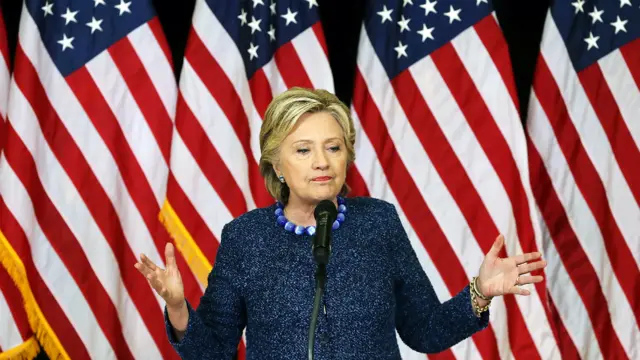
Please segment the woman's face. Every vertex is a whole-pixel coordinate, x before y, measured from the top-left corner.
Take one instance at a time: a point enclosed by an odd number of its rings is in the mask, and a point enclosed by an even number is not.
[[[333,200],[339,193],[345,181],[346,175],[347,152],[344,141],[344,135],[342,129],[333,116],[325,112],[302,115],[290,134],[285,138],[280,148],[279,162],[273,167],[278,175],[283,175],[290,190],[289,202],[315,204],[324,199]]]

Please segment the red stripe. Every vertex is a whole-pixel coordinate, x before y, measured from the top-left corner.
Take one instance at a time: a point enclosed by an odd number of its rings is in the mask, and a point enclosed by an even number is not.
[[[156,88],[152,82],[147,70],[138,57],[131,43],[126,36],[107,49],[109,53],[127,85],[129,90],[141,111],[151,130],[163,155],[166,164],[169,164],[172,131],[173,125],[172,119],[166,110]]]
[[[362,176],[360,172],[354,164],[347,172],[347,177],[346,182],[350,188],[349,196],[357,197],[358,196],[367,197],[371,196],[365,181]]]
[[[118,213],[86,161],[79,161],[74,164],[61,162],[83,198],[96,223],[101,230],[117,257],[121,275],[126,288],[159,349],[166,356],[174,352],[166,341],[166,335],[163,328],[163,320],[157,317],[158,309],[147,305],[154,300],[153,290],[147,285],[147,281],[129,265],[136,262],[136,257],[126,241],[126,237],[118,219]],[[115,116],[86,68],[81,68],[66,78],[68,84],[113,157],[127,189],[143,218],[152,236],[155,232],[156,220],[159,209],[157,201],[135,156]],[[65,152],[53,150],[61,159]],[[72,151],[80,156],[81,150],[75,147]],[[157,249],[161,255],[164,254],[162,247]],[[166,166],[159,158],[161,168]],[[69,133],[69,141],[73,141]]]
[[[534,88],[541,105],[547,116],[563,153],[568,163],[577,185],[589,207],[600,229],[604,240],[604,244],[615,274],[632,309],[637,323],[640,323],[640,271],[626,242],[616,222],[609,204],[605,187],[594,166],[586,152],[563,99],[560,90],[553,77],[544,58],[538,60],[537,76],[534,80]]]
[[[593,328],[602,353],[607,359],[622,359],[627,357],[615,332],[607,306],[607,300],[601,288],[596,272],[578,240],[561,202],[556,193],[539,153],[535,148],[530,139],[528,139],[529,166],[533,193],[552,240],[571,280],[585,307]],[[573,344],[561,340],[559,344],[564,356],[568,352],[571,356]],[[540,65],[541,59],[539,63],[538,75],[533,86],[539,89],[541,78],[545,75],[543,71],[544,65]],[[543,91],[550,91],[550,87],[545,86]],[[553,324],[560,325],[559,321],[554,321],[552,317]],[[560,334],[567,333],[564,329]],[[557,328],[563,329],[562,325]]]
[[[153,17],[147,24],[152,32],[156,40],[163,52],[167,61],[168,61],[172,69],[174,65],[169,45],[164,34],[162,26],[159,20],[158,16]]]
[[[271,205],[274,200],[267,190],[250,146],[251,132],[248,119],[239,96],[235,90],[231,81],[227,75],[209,52],[199,36],[192,27],[190,37],[190,46],[186,52],[186,59],[204,84],[224,113],[234,130],[244,150],[248,165],[249,183],[255,203],[259,207]]]
[[[618,106],[599,66],[595,63],[578,73],[578,77],[588,98],[605,133],[611,146],[615,158],[625,179],[628,186],[636,201],[637,205],[640,205],[640,160],[640,151],[631,135],[630,131],[625,120],[622,115]],[[626,119],[630,122],[638,120],[636,119]],[[640,111],[636,111],[639,116]]]
[[[22,262],[25,268],[27,280],[35,300],[49,326],[60,342],[66,353],[73,359],[89,359],[90,357],[87,349],[75,330],[62,310],[57,301],[47,287],[36,268],[33,259],[29,242],[22,228],[9,210],[0,196],[0,227],[16,253]]]
[[[620,51],[633,78],[637,87],[640,91],[640,56],[637,55],[640,54],[640,38],[635,40],[621,47]]]
[[[5,268],[0,264],[0,291],[5,299],[13,319],[13,321],[19,332],[23,341],[27,340],[34,334],[30,327],[23,303],[22,295],[16,286]]]
[[[4,21],[1,11],[0,14],[0,52],[3,58],[3,65],[8,69],[10,69],[10,59],[8,46],[7,35]]]
[[[524,253],[536,252],[538,251],[533,230],[533,224],[530,217],[530,206],[523,186],[523,182],[510,149],[487,106],[469,74],[451,44],[447,44],[431,54],[435,64],[464,115],[470,128],[474,134],[499,178],[509,198],[516,223],[518,238]],[[542,304],[546,304],[546,276],[544,281],[535,284],[536,292]],[[515,354],[523,354],[522,350],[518,344],[512,344],[512,348]],[[544,307],[547,320],[551,318],[548,308]],[[532,344],[525,345],[521,341],[520,345],[533,350]],[[534,271],[532,275],[544,275],[543,271]],[[557,341],[557,333],[552,326],[552,330]]]
[[[550,310],[552,323],[558,325],[558,329],[559,349],[563,360],[564,359],[580,359],[580,355],[575,345],[569,335],[552,298],[549,292],[547,293],[548,305]]]
[[[325,37],[323,31],[322,24],[319,20],[311,27],[319,43],[322,48],[325,55],[328,58],[329,55]]]
[[[410,175],[398,155],[394,145],[391,141],[382,117],[369,92],[359,70],[356,70],[354,95],[353,100],[354,108],[359,118],[363,119],[362,126],[373,146],[391,187],[401,207],[414,230],[419,237],[425,249],[430,255],[435,266],[441,274],[450,294],[456,294],[467,285],[468,279],[456,255],[448,244],[446,238],[434,217],[418,190]],[[480,348],[484,349],[491,344],[495,344],[495,337],[491,328],[478,334],[486,340]]]
[[[496,67],[505,85],[518,112],[520,107],[515,82],[513,75],[513,67],[510,60],[509,48],[504,37],[501,29],[495,18],[491,15],[489,15],[474,25],[477,35],[483,44]]]
[[[425,101],[417,85],[409,72],[402,72],[391,83],[409,122],[448,190],[455,200],[471,230],[484,253],[488,252],[499,232],[470,179],[468,177],[454,150],[449,143]],[[518,338],[520,346],[525,345],[524,341],[533,342],[528,333],[521,314],[514,299],[505,297],[505,302],[509,315],[510,328],[515,329],[508,334],[521,334]],[[498,356],[497,342],[487,343],[477,340],[479,351],[486,357]],[[507,256],[504,248],[499,256]],[[516,341],[515,337],[510,336],[510,340]],[[535,354],[527,354],[533,358]]]
[[[259,68],[254,74],[250,80],[249,78],[249,85],[251,92],[252,98],[259,115],[263,120],[268,106],[272,100],[273,96],[270,85],[264,72],[263,68]]]
[[[117,310],[97,276],[93,271],[90,263],[74,234],[65,222],[47,194],[39,178],[35,163],[28,150],[19,138],[12,126],[8,122],[7,130],[9,136],[15,139],[4,151],[7,161],[25,187],[33,204],[34,211],[39,225],[52,247],[68,270],[87,302],[106,338],[119,358],[134,359],[122,334],[122,325],[119,320]],[[30,64],[21,59],[22,49],[18,45],[18,51],[21,55],[17,57],[16,76],[16,81],[21,90],[31,101],[32,106],[38,115],[38,119],[47,119],[49,124],[54,124],[58,134],[63,134],[62,126],[51,120],[55,115],[50,108],[49,116],[38,110],[47,107],[48,103],[47,99],[39,96],[37,90],[28,88],[31,84],[23,84],[29,80],[24,78]],[[51,134],[53,127],[40,123],[44,134]],[[64,146],[68,142],[60,137],[56,142]],[[76,156],[67,151],[67,159],[75,160]],[[38,104],[38,109],[32,104]]]
[[[167,197],[173,208],[187,230],[207,259],[212,265],[214,264],[219,242],[206,224],[206,223],[185,194],[172,173],[170,174],[167,192]]]
[[[211,143],[200,123],[195,117],[186,103],[181,93],[178,96],[176,129],[189,151],[192,155],[202,172],[221,199],[233,217],[237,217],[247,211],[246,202],[241,190],[237,184],[235,179],[226,166],[224,162],[219,156],[217,151]]]
[[[274,56],[275,62],[286,86],[289,88],[297,86],[312,89],[313,85],[292,43],[293,42],[287,42],[280,47],[275,53]]]

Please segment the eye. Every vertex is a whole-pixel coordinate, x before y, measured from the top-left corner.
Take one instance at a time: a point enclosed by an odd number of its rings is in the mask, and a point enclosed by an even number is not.
[[[340,150],[340,146],[338,145],[334,146],[332,146],[328,149],[332,152],[338,152]]]
[[[308,153],[309,151],[309,149],[305,148],[301,148],[296,150],[298,154],[303,154],[303,155]]]

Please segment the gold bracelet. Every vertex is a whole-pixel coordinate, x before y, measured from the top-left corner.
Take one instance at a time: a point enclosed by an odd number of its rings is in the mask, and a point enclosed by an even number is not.
[[[476,317],[480,318],[482,313],[488,310],[491,303],[491,298],[487,299],[488,303],[483,308],[479,306],[477,298],[481,296],[480,295],[477,291],[475,287],[475,278],[471,281],[470,286],[470,291],[473,309],[476,316]]]
[[[481,293],[478,289],[477,284],[478,277],[473,277],[471,284],[473,288],[473,290],[477,295],[480,298],[484,300],[489,301],[493,298],[489,297],[487,297]]]

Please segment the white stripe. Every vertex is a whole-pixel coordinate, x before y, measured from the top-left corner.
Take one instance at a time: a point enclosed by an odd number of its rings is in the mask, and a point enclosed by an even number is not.
[[[468,121],[456,103],[446,101],[453,98],[446,83],[430,58],[412,66],[412,73],[424,97],[448,140],[464,167],[466,172],[500,232],[505,234],[505,248],[510,256],[524,253],[519,241],[531,241],[532,239],[518,239],[516,220],[510,199],[498,174],[468,125]],[[503,139],[508,145],[511,157],[519,170],[520,180],[523,189],[529,188],[528,162],[525,135],[516,107],[492,59],[475,30],[471,28],[452,40],[456,51],[492,115],[491,119],[470,119],[477,123],[494,121]],[[546,359],[559,358],[560,354],[540,297],[544,298],[546,294],[537,294],[535,286],[526,286],[533,294],[528,297],[515,297],[524,318],[525,323],[542,358]],[[535,199],[529,190],[525,205],[534,206]],[[512,178],[511,186],[515,186]],[[538,225],[532,221],[533,227]],[[531,208],[528,214],[532,216]],[[541,248],[535,243],[537,249]]]
[[[0,52],[0,118],[6,120],[6,116],[8,96],[8,93],[10,78],[9,68],[5,65],[8,64],[8,59],[5,59],[2,52]]]
[[[149,25],[146,23],[134,30],[127,36],[131,43],[139,59],[142,63],[167,112],[173,121],[176,109],[177,89],[177,85],[173,69],[171,65]],[[154,121],[154,119],[149,119],[149,121]]]
[[[33,205],[26,190],[11,168],[3,160],[0,164],[0,173],[3,180],[0,184],[0,192],[7,206],[12,212],[17,221],[28,237],[34,263],[45,285],[49,290],[89,352],[103,358],[115,358],[114,352],[97,322],[94,315],[81,292],[63,263],[49,243],[35,218]]]
[[[640,343],[640,336],[633,312],[613,271],[611,263],[604,246],[604,241],[601,231],[577,185],[556,139],[549,121],[536,96],[531,96],[528,118],[527,130],[535,147],[540,154],[549,175],[555,191],[575,232],[577,239],[598,276],[598,280],[607,300],[607,304],[600,304],[607,307],[611,316],[612,323],[623,346],[631,358],[633,343]]]
[[[332,73],[327,57],[312,27],[311,26],[297,36],[291,41],[301,62],[303,67],[311,82],[314,88],[319,89],[324,89],[330,92],[334,93],[334,87]]]
[[[543,249],[548,266],[546,270],[548,287],[552,298],[564,326],[568,333],[571,340],[578,350],[581,359],[593,359],[602,357],[598,344],[590,319],[589,314],[582,301],[572,281],[571,280],[552,240],[549,231],[543,223],[543,233],[545,245]]]
[[[256,163],[260,161],[260,152],[259,147],[253,139],[259,134],[261,125],[260,116],[253,103],[250,89],[244,66],[244,62],[237,46],[207,4],[203,1],[197,1],[193,24],[195,31],[208,50],[229,78],[237,94],[240,98],[245,114],[248,119],[251,132],[251,149]]]
[[[225,114],[220,107],[217,100],[213,97],[192,67],[189,61],[185,59],[183,64],[181,90],[185,102],[202,127],[209,141],[218,153],[243,193],[248,209],[255,207],[249,182],[249,165],[239,139],[230,122],[235,119],[227,119]],[[176,156],[172,166],[180,165],[176,162],[184,161],[181,157]]]
[[[272,96],[274,97],[288,89],[279,71],[275,62],[275,57],[272,57],[270,61],[262,67],[264,73],[270,86]]]
[[[144,253],[157,264],[164,264],[164,253],[160,254],[147,228],[128,191],[112,156],[64,79],[58,71],[39,39],[36,26],[30,16],[22,22],[20,33],[20,42],[24,51],[39,72],[40,79],[52,105],[62,122],[73,138],[75,143],[83,154],[96,177],[117,211],[127,241],[134,254]],[[160,306],[164,306],[164,301],[156,294],[156,299]]]
[[[145,176],[145,183],[149,183],[158,204],[164,201],[168,170],[168,166],[164,163],[161,150],[156,139],[153,134],[149,125],[116,65],[108,52],[105,51],[98,55],[85,65],[87,69],[118,123],[111,123],[106,127],[120,127],[129,147],[133,153]],[[62,120],[66,122],[67,116],[61,116]],[[118,156],[110,153],[109,157]],[[109,118],[110,113],[104,117]],[[148,121],[156,121],[154,118]]]
[[[357,155],[355,163],[366,184],[371,196],[384,200],[394,205],[403,224],[405,230],[422,268],[427,274],[439,300],[443,302],[451,298],[452,296],[426,250],[409,222],[388,183],[385,174],[374,149],[362,127],[356,110],[352,108],[352,116],[356,132],[356,151]],[[460,342],[451,348],[452,352],[459,358],[464,358],[463,354],[470,352],[475,354],[479,353],[473,340],[468,339]],[[402,358],[406,360],[410,359],[423,360],[425,355],[412,350],[397,335]],[[493,310],[501,306],[497,302],[492,304]]]
[[[396,98],[393,89],[389,85],[389,80],[372,47],[367,36],[362,36],[359,50],[358,65],[368,89],[384,120],[389,134],[395,145],[399,156],[419,191],[421,196],[429,207],[458,258],[466,274],[476,274],[484,257],[483,253],[476,241],[467,241],[474,238],[469,228],[457,205],[423,149],[422,145],[416,135],[410,128],[408,120]],[[496,326],[495,328],[502,357],[506,357],[510,353],[506,332],[506,326]],[[502,304],[496,303],[494,309],[498,309],[498,313],[505,311]],[[500,329],[505,330],[504,334],[500,334]],[[363,28],[363,34],[367,31]]]
[[[198,214],[202,217],[210,232],[220,241],[222,228],[227,223],[231,221],[233,217],[200,169],[185,144],[181,136],[174,136],[172,152],[172,157],[179,160],[172,163],[172,167],[173,173],[178,184],[192,204]]]
[[[120,320],[126,333],[131,336],[125,336],[134,354],[142,355],[157,349],[150,336],[122,282],[117,260],[77,190],[52,152],[42,134],[35,115],[20,89],[16,86],[12,86],[12,102],[9,110],[11,115],[20,121],[11,121],[12,125],[32,156],[36,154],[34,158],[37,170],[43,186],[48,196],[73,234],[75,239],[67,239],[78,242],[97,277],[118,310]]]
[[[21,335],[14,318],[3,293],[0,287],[0,348],[6,351],[23,343],[24,341]],[[13,284],[9,284],[9,286],[13,286]]]
[[[579,80],[568,55],[566,47],[557,44],[565,45],[553,20],[549,14],[546,23],[541,52],[556,82],[559,86],[561,95],[567,107],[568,113],[579,135],[582,144],[588,156],[593,164],[606,191],[608,201],[617,224],[630,249],[637,266],[640,266],[640,242],[636,242],[635,248],[630,240],[640,237],[640,206],[632,200],[633,195],[614,156],[613,151],[602,126]]]

